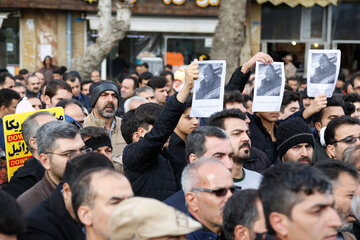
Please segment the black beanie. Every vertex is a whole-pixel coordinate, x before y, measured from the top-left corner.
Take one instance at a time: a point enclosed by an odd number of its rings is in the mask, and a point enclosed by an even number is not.
[[[119,99],[119,94],[117,86],[111,81],[102,81],[100,84],[93,89],[92,88],[91,95],[91,106],[94,107],[101,93],[108,90],[114,91],[117,95],[118,101]]]
[[[280,160],[284,154],[292,147],[298,144],[303,143],[310,143],[314,148],[314,138],[311,129],[301,118],[297,117],[295,118],[290,118],[280,123],[277,129],[276,135],[277,139],[276,143],[278,152]]]

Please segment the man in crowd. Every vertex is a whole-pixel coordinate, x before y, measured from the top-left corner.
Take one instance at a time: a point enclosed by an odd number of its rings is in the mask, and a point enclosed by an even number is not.
[[[82,81],[81,84],[81,93],[84,95],[90,96],[90,86],[94,83],[90,80],[85,80],[87,81]]]
[[[18,238],[21,240],[43,239],[62,240],[85,240],[85,235],[84,231],[77,220],[73,207],[72,200],[72,190],[75,180],[83,173],[94,169],[113,168],[111,162],[103,155],[96,153],[89,153],[73,158],[67,162],[66,167],[62,181],[63,184],[59,185],[54,191],[49,198],[44,201],[37,206],[27,215],[28,225],[26,233]]]
[[[240,109],[243,113],[247,114],[247,112],[248,112],[243,103],[243,96],[239,90],[233,90],[229,91],[226,91],[224,95],[224,109],[233,109],[231,108]],[[246,123],[249,124],[250,122],[250,120],[248,116],[246,114]]]
[[[94,170],[83,174],[78,178],[71,189],[72,193],[72,200],[74,211],[79,221],[85,226],[86,239],[109,240],[110,236],[110,220],[111,216],[114,211],[116,206],[122,201],[133,196],[133,192],[130,184],[126,177],[112,169],[105,169],[101,170],[95,169]]]
[[[31,188],[18,197],[17,200],[27,214],[37,204],[49,197],[61,180],[62,179],[67,161],[72,158],[81,154],[89,151],[82,140],[77,128],[70,123],[59,121],[52,121],[42,126],[38,131],[36,137],[36,142],[39,155],[39,159],[45,169],[45,174],[41,181],[40,181]]]
[[[140,74],[139,77],[139,83],[140,87],[144,87],[148,85],[148,81],[153,77],[153,74],[149,72],[144,72]]]
[[[355,109],[355,110],[351,115],[351,117],[355,117],[359,119],[360,119],[360,95],[356,93],[351,93],[349,94],[343,95],[342,97],[345,103],[350,103],[354,105]]]
[[[124,148],[126,144],[121,134],[121,119],[115,115],[116,111],[118,108],[119,99],[120,95],[117,86],[111,81],[102,81],[92,86],[91,97],[91,104],[93,109],[91,113],[84,120],[84,127],[91,126],[96,126],[105,128],[109,134],[111,138],[111,142],[113,146],[113,155],[117,156],[121,155]]]
[[[46,87],[44,99],[44,103],[46,104],[46,108],[51,108],[55,107],[58,102],[64,99],[71,99],[72,97],[72,90],[69,84],[62,80],[52,80]]]
[[[27,89],[26,94],[28,96],[36,96],[34,97],[40,98],[40,91],[41,87],[40,80],[36,75],[37,74],[30,74],[26,79],[25,85]]]
[[[152,197],[161,200],[165,199],[180,189],[180,187],[176,180],[173,170],[168,161],[171,158],[164,147],[175,128],[181,116],[185,109],[185,101],[194,85],[194,79],[198,77],[198,64],[194,62],[187,67],[187,77],[186,82],[182,90],[175,96],[171,97],[168,103],[158,116],[160,110],[157,105],[149,103],[142,105],[136,109],[135,113],[138,128],[136,142],[133,142],[125,147],[123,154],[124,172],[130,181],[136,196]],[[153,121],[157,118],[156,123],[151,123],[154,117]],[[132,133],[127,135],[134,135]]]
[[[153,89],[151,87],[147,86],[145,86],[138,88],[135,92],[135,96],[139,96],[145,98],[148,102],[153,103],[157,103],[155,97],[155,93]]]
[[[90,113],[91,109],[91,104],[90,97],[81,93],[81,84],[80,79],[73,74],[69,73],[65,73],[67,74],[64,74],[63,79],[71,87],[72,91],[73,98],[77,100],[82,103],[82,104]]]
[[[183,213],[176,210],[157,200],[148,198],[135,197],[122,201],[118,206],[117,206],[112,216],[110,225],[111,227],[111,239],[124,240],[133,238],[135,236],[136,239],[160,239],[164,240],[177,239],[186,239],[185,235],[201,228],[201,224],[191,218]],[[183,224],[179,224],[180,221]]]
[[[25,85],[20,82],[15,82],[15,87],[12,89],[19,93],[19,94],[22,99],[25,95],[26,97],[26,89]]]
[[[56,121],[56,118],[49,112],[45,111],[41,111],[31,115],[23,122],[22,127],[22,132],[23,138],[26,144],[28,149],[31,153],[32,157],[27,160],[22,167],[19,168],[14,174],[7,186],[6,191],[16,198],[36,184],[39,181],[43,178],[45,172],[44,168],[39,160],[39,155],[36,144],[36,135],[39,128],[43,125],[51,121]]]
[[[77,123],[74,124],[79,125],[81,125],[79,127],[83,125],[84,123],[84,119],[86,116],[84,109],[86,110],[82,104],[77,100],[72,98],[73,99],[66,99],[62,100],[56,104],[56,107],[62,107],[64,110],[65,118],[66,120],[66,116],[69,116],[74,119]]]
[[[42,87],[45,83],[45,81],[43,73],[39,72],[35,72],[35,75],[39,78],[40,82],[40,84]]]
[[[321,171],[306,164],[294,163],[285,163],[273,167],[264,172],[263,179],[259,188],[260,196],[263,206],[268,233],[274,235],[281,240],[314,239],[312,240],[332,239],[336,239],[337,233],[337,228],[341,226],[341,221],[334,207],[334,198],[332,194],[332,187],[330,181]]]
[[[101,81],[101,79],[100,72],[98,70],[94,70],[91,72],[90,79],[92,82],[97,82]]]
[[[291,115],[300,110],[300,94],[296,92],[289,91],[285,91],[283,95],[283,98],[280,110],[280,114],[279,118],[280,120],[284,120],[290,116]]]
[[[205,159],[200,159],[188,165],[184,170],[182,176],[182,186],[185,196],[187,207],[189,214],[203,225],[203,229],[194,232],[188,235],[188,239],[216,239],[220,236],[223,222],[223,210],[227,201],[232,195],[235,189],[233,185],[231,174],[227,168],[218,160],[211,158],[203,158]]]
[[[166,81],[163,77],[155,76],[149,80],[148,85],[149,86],[154,89],[155,95],[155,99],[157,103],[161,105],[165,105],[168,94],[167,95]]]
[[[134,96],[134,94],[137,88],[139,88],[139,82],[136,78],[129,76],[128,76],[122,80],[121,87],[121,97],[124,101]]]
[[[257,189],[259,187],[261,179],[261,175],[258,173],[247,169],[242,166],[250,159],[251,149],[251,142],[249,136],[250,134],[248,125],[245,121],[246,119],[246,115],[238,109],[228,109],[221,111],[214,114],[207,120],[209,125],[218,127],[224,130],[230,137],[230,141],[234,152],[233,157],[234,163],[232,171],[232,176],[234,181],[234,185],[241,187],[242,189],[251,188]],[[264,165],[261,170],[264,170]],[[258,165],[254,163],[253,166]],[[260,163],[258,166],[262,164]]]
[[[298,92],[299,88],[299,80],[295,77],[291,77],[286,79],[286,84],[290,86],[293,90],[294,92]]]
[[[11,89],[15,87],[15,79],[10,73],[6,72],[1,72],[0,75],[0,89],[6,88],[10,88]]]
[[[141,105],[149,102],[144,98],[139,96],[133,96],[125,101],[124,106],[124,113],[128,112],[130,110],[135,109]]]
[[[312,164],[313,153],[314,145],[314,138],[311,130],[309,126],[300,118],[290,118],[280,123],[276,133],[277,139],[276,143],[279,156],[282,162],[298,162],[303,163]]]
[[[343,154],[345,149],[351,146],[356,146],[360,145],[359,137],[360,129],[360,120],[356,118],[352,118],[349,116],[341,116],[330,121],[325,131],[325,136],[324,136],[326,144],[326,151],[329,158],[340,160],[343,160]]]
[[[174,78],[174,74],[170,71],[165,71],[161,72],[160,76],[165,78],[167,82],[166,84],[167,90],[168,88],[167,94],[168,92],[168,96],[171,96],[175,94],[176,92],[173,87]]]
[[[245,189],[247,190],[236,191],[233,195],[227,202],[224,209],[223,218],[223,228],[224,236],[229,240],[255,240],[257,234],[259,234],[267,232],[263,208],[259,195],[258,191],[253,189]]]
[[[351,202],[357,190],[359,185],[358,178],[358,173],[356,169],[351,165],[338,160],[328,160],[324,161],[319,161],[315,166],[323,172],[330,180],[332,185],[334,198],[335,202],[335,208],[339,215],[342,222],[342,227],[338,228],[340,239],[355,239],[350,232],[352,229],[352,223],[356,220],[351,210]]]

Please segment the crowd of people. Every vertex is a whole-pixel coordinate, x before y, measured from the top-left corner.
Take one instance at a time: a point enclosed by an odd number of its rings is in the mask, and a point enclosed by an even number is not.
[[[322,94],[313,98],[308,96],[306,85],[294,76],[287,78],[280,112],[251,112],[255,70],[256,60],[268,65],[273,63],[272,56],[259,52],[235,70],[225,88],[223,110],[201,119],[190,115],[194,83],[199,77],[199,66],[196,60],[174,74],[170,65],[158,77],[150,73],[148,64],[138,65],[133,73],[122,73],[114,80],[101,80],[99,70],[92,71],[90,80],[83,80],[79,73],[54,66],[50,57],[45,58],[43,68],[33,74],[24,69],[15,77],[6,71],[0,72],[0,148],[1,152],[0,227],[0,239],[38,239],[138,240],[142,239],[165,240],[175,239],[206,240],[235,240],[278,239],[282,240],[311,239],[360,239],[360,184],[360,72],[347,81],[341,74],[331,99]],[[6,115],[62,106],[66,121],[58,121],[50,111],[39,111],[30,115],[21,126],[23,138],[32,156],[7,181],[6,166],[6,152],[2,120]]]

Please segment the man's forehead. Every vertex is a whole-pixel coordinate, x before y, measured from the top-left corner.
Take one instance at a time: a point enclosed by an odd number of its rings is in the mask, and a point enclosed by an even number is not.
[[[349,136],[358,136],[360,132],[360,125],[358,124],[342,124],[338,126],[335,129],[334,133],[334,137],[338,140],[342,139]]]
[[[226,118],[224,121],[224,126],[226,130],[228,130],[232,131],[233,129],[237,129],[245,131],[249,129],[248,125],[246,124],[245,120],[243,120],[239,118]]]
[[[343,108],[340,106],[329,106],[325,108],[324,107],[323,114],[323,119],[326,118],[330,117],[331,116],[335,116],[339,117],[345,115],[344,112]]]
[[[326,193],[322,193],[318,191],[314,190],[313,194],[307,195],[304,193],[299,196],[300,201],[294,205],[293,210],[297,210],[304,211],[310,210],[313,208],[321,208],[329,206],[332,206],[334,203],[334,198],[332,194]]]

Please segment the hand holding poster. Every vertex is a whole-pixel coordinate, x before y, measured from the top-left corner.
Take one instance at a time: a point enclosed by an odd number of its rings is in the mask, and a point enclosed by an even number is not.
[[[47,109],[16,114],[6,115],[3,120],[5,143],[6,152],[7,166],[8,182],[10,180],[16,170],[24,164],[26,160],[32,156],[32,155],[28,149],[26,144],[23,138],[21,130],[22,124],[29,116],[37,112],[42,111],[48,111],[54,114],[57,119],[63,121],[64,119],[64,110],[60,106],[55,108]]]
[[[325,94],[327,98],[332,96],[334,89],[336,85],[337,78],[339,74],[341,53],[340,50],[310,50],[308,59],[307,82],[307,93],[309,97],[315,97],[320,94]]]
[[[255,85],[254,95],[254,99],[252,109],[253,112],[267,112],[280,111],[281,104],[283,96],[283,92],[285,84],[284,66],[284,62],[276,62],[267,65],[260,62],[256,62]]]
[[[223,109],[223,100],[225,80],[226,68],[226,62],[223,60],[212,60],[208,61],[199,61],[199,79],[195,80],[194,85],[194,93],[192,102],[192,106],[190,116],[193,117],[208,117],[212,114]]]

